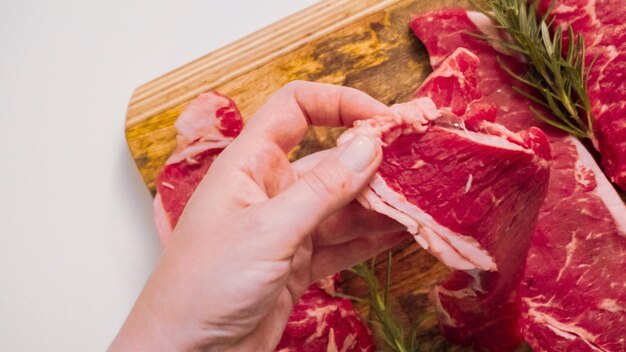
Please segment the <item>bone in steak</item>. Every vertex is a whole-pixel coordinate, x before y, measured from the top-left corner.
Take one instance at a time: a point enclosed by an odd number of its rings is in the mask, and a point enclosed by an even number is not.
[[[592,64],[588,87],[589,97],[592,104],[592,112],[594,117],[593,126],[596,147],[602,156],[602,163],[609,177],[624,190],[626,190],[626,27],[624,20],[626,13],[626,4],[621,0],[557,0],[551,13],[554,17],[556,25],[571,25],[576,33],[583,35],[585,42],[586,65]],[[543,11],[549,6],[551,0],[542,0]]]
[[[476,74],[484,102],[494,104],[498,109],[496,121],[514,131],[540,126],[548,134],[552,152],[551,174],[547,197],[541,208],[536,231],[532,241],[520,293],[522,306],[521,328],[523,336],[536,351],[626,351],[626,243],[626,208],[591,156],[578,140],[540,123],[528,108],[530,102],[513,91],[511,78],[499,65],[496,58],[500,56],[508,66],[519,72],[524,68],[516,58],[505,55],[500,48],[493,48],[485,42],[472,36],[468,32],[482,32],[489,35],[496,33],[488,19],[481,14],[460,9],[444,9],[415,17],[411,24],[413,31],[427,47],[434,68],[444,65],[442,59],[460,47],[468,48],[482,59]],[[521,257],[510,255],[509,261],[523,261]]]
[[[472,344],[495,351],[511,350],[521,343],[517,323],[519,306],[516,291],[524,269],[524,261],[535,225],[538,211],[548,187],[550,154],[547,136],[536,127],[520,133],[514,133],[493,122],[495,108],[478,100],[481,94],[477,89],[476,70],[479,64],[478,58],[467,50],[459,49],[450,55],[426,80],[416,93],[417,98],[409,103],[394,106],[398,116],[359,121],[339,139],[339,145],[359,134],[374,136],[383,143],[383,161],[377,174],[359,199],[363,205],[387,215],[405,225],[419,244],[448,266],[456,270],[433,293],[441,327],[448,338],[458,343]],[[457,123],[460,127],[448,127]]]
[[[243,126],[243,121],[239,112],[233,101],[218,93],[210,92],[201,95],[193,101],[179,117],[175,124],[177,132],[177,146],[155,181],[157,192],[154,202],[155,219],[162,243],[166,245],[188,200],[218,155],[239,133]],[[358,316],[350,300],[333,296],[339,275],[334,275],[310,286],[293,308],[278,347],[281,352],[293,351],[316,352],[328,351],[365,352],[374,351],[374,343],[367,327]]]

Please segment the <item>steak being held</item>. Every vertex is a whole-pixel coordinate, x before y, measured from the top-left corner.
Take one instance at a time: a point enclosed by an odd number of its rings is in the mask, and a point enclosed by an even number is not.
[[[345,143],[356,135],[364,134],[377,138],[383,146],[383,160],[378,173],[358,200],[365,206],[387,215],[405,225],[420,245],[455,271],[432,293],[445,337],[458,343],[471,344],[494,351],[512,350],[522,342],[517,323],[519,316],[519,299],[517,291],[538,212],[548,187],[550,154],[547,136],[536,127],[516,134],[493,122],[496,109],[480,100],[481,93],[477,88],[476,71],[479,65],[479,59],[468,50],[458,49],[445,59],[416,92],[416,100],[394,106],[398,116],[359,121],[339,139],[339,144]]]

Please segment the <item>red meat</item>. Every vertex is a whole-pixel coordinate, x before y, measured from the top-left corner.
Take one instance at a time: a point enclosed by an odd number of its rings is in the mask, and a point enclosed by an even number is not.
[[[626,191],[626,27],[623,20],[626,15],[626,6],[622,0],[558,0],[551,13],[555,18],[555,24],[564,26],[571,25],[576,33],[583,35],[585,42],[585,60],[588,67],[593,62],[589,78],[588,93],[592,105],[594,140],[594,144],[602,156],[602,164],[610,179],[619,185],[622,189]],[[551,0],[542,0],[544,12]]]
[[[411,23],[412,29],[428,49],[432,66],[436,68],[444,64],[441,60],[459,47],[467,48],[480,57],[481,62],[477,72],[477,78],[484,101],[497,107],[496,121],[515,132],[539,125],[549,137],[552,153],[551,174],[547,197],[540,210],[537,228],[533,238],[521,287],[522,318],[521,325],[523,336],[536,351],[590,351],[595,350],[626,351],[626,238],[626,207],[590,155],[578,140],[539,122],[528,108],[531,103],[513,91],[513,80],[500,66],[496,60],[498,56],[510,67],[519,72],[523,69],[521,62],[504,51],[468,34],[468,32],[482,32],[491,35],[498,34],[484,15],[462,9],[446,9],[418,16]],[[510,255],[509,261],[524,261],[521,257]]]
[[[338,275],[333,275],[311,286],[294,307],[289,318],[289,322],[276,349],[280,352],[356,351],[363,352],[374,351],[374,343],[370,332],[360,319],[349,300],[333,296],[337,287]]]
[[[496,351],[512,350],[521,343],[517,322],[519,305],[516,293],[524,268],[524,262],[536,222],[538,212],[548,187],[550,153],[547,138],[541,130],[533,128],[521,133],[514,133],[493,122],[495,108],[479,100],[481,94],[477,87],[476,71],[479,66],[479,59],[467,50],[459,49],[445,59],[416,92],[417,99],[394,107],[399,116],[360,121],[340,138],[339,143],[344,143],[358,133],[376,136],[383,145],[383,160],[379,171],[360,199],[361,203],[406,225],[419,244],[448,266],[456,270],[433,293],[441,327],[448,338],[459,343],[471,343]]]
[[[181,114],[175,124],[177,132],[177,147],[157,177],[155,183],[157,194],[153,205],[158,232],[162,243],[165,245],[187,202],[217,156],[239,133],[243,126],[243,120],[233,101],[227,97],[215,92],[210,92],[201,95],[193,101],[189,105]]]

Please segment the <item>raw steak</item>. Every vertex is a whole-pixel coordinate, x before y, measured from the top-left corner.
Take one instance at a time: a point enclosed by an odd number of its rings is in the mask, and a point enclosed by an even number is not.
[[[588,89],[594,118],[593,127],[595,138],[595,145],[602,156],[602,164],[609,177],[624,190],[626,190],[626,24],[623,20],[626,16],[626,4],[621,0],[557,0],[552,12],[557,25],[572,25],[575,32],[584,36],[586,47],[586,62],[588,66],[597,57],[590,73]],[[545,12],[551,0],[541,0]]]
[[[189,198],[221,151],[238,135],[243,126],[243,120],[233,101],[218,93],[210,92],[201,95],[188,106],[175,123],[177,131],[177,147],[156,180],[157,194],[154,201],[155,218],[162,243],[166,245]],[[335,275],[310,286],[294,307],[278,347],[280,351],[295,351],[318,352],[327,351],[366,352],[375,350],[371,334],[354,309],[350,300],[333,296],[339,275]]]
[[[519,72],[522,68],[520,61],[466,33],[482,31],[493,36],[495,32],[491,24],[483,15],[463,9],[445,9],[415,17],[411,23],[412,29],[428,49],[432,66],[436,68],[444,64],[442,59],[461,46],[477,54],[482,59],[476,74],[484,102],[495,104],[498,108],[496,121],[514,131],[540,126],[548,135],[552,151],[551,174],[547,197],[540,210],[537,229],[533,238],[521,287],[522,316],[521,325],[523,336],[536,351],[590,351],[595,350],[626,351],[626,208],[591,156],[578,140],[540,123],[528,108],[530,103],[512,90],[513,81],[501,68],[496,60],[498,55],[511,67]],[[509,261],[523,261],[521,257],[510,255]]]
[[[227,97],[215,92],[210,92],[201,95],[193,101],[189,105],[181,114],[175,123],[177,134],[177,146],[173,153],[166,162],[164,167],[157,177],[155,183],[157,192],[153,205],[157,227],[161,241],[165,245],[187,202],[217,156],[239,133],[244,125],[240,114],[233,101]]]
[[[374,351],[374,343],[370,332],[361,321],[349,300],[333,296],[337,288],[338,275],[334,275],[313,285],[309,289],[300,299],[293,309],[281,340],[275,350],[282,352],[358,351],[362,352]]]
[[[524,268],[524,263],[540,206],[545,196],[549,178],[549,147],[547,137],[537,127],[515,134],[494,122],[496,108],[478,100],[480,93],[477,89],[476,70],[479,64],[478,58],[467,50],[459,49],[450,55],[426,80],[416,93],[417,98],[409,103],[396,105],[397,117],[385,117],[361,121],[339,138],[340,145],[359,133],[377,137],[383,145],[383,161],[377,174],[360,199],[361,203],[406,225],[419,244],[448,266],[456,270],[433,293],[441,327],[448,338],[458,343],[473,344],[495,351],[512,350],[522,342],[516,324],[519,316],[517,290]]]

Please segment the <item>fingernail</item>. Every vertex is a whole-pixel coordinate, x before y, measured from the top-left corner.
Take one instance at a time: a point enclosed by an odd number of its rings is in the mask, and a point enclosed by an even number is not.
[[[361,172],[366,169],[369,164],[373,161],[376,154],[376,146],[373,140],[365,136],[356,136],[350,143],[347,148],[343,150],[339,157],[340,162],[349,169],[354,172]]]

